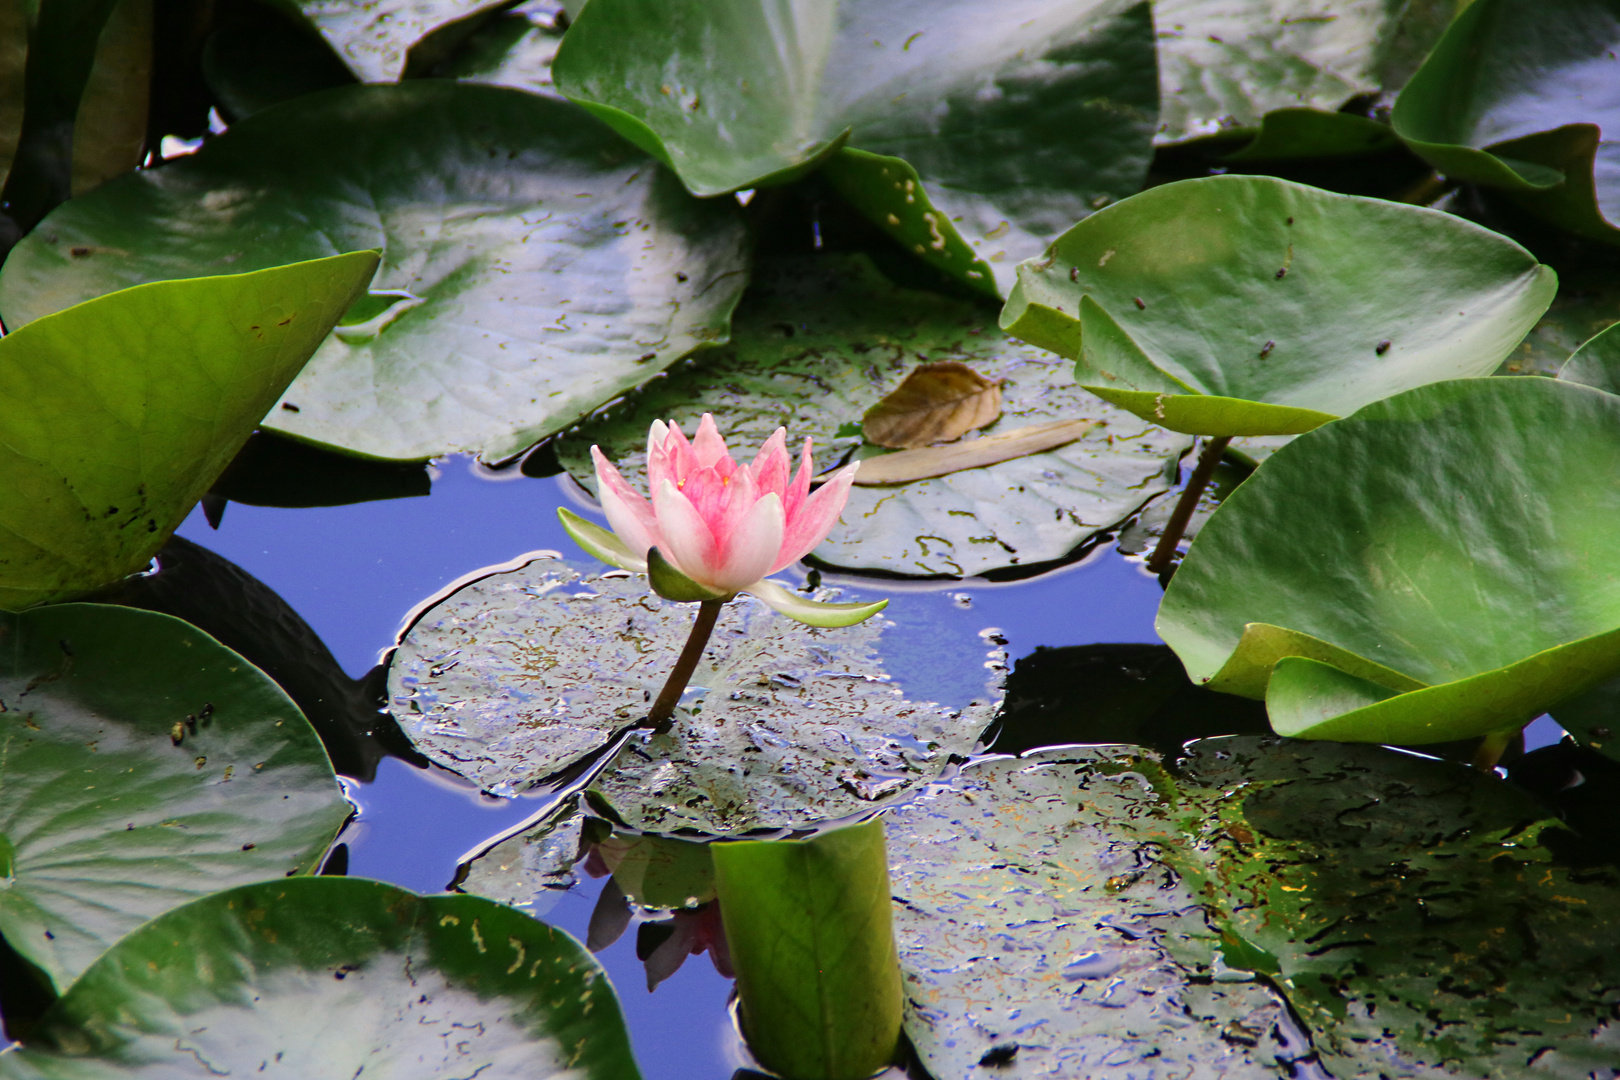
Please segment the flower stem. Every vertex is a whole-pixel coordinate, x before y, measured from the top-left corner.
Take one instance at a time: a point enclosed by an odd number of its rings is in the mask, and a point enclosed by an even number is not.
[[[670,729],[675,708],[686,688],[712,632],[725,599],[702,601],[687,641],[676,663],[646,719],[645,724],[661,734]]]
[[[1494,732],[1483,736],[1475,751],[1473,762],[1475,768],[1487,773],[1493,772],[1504,753],[1520,734],[1522,729],[1513,728],[1503,731]]]
[[[1208,484],[1231,438],[1227,436],[1213,438],[1208,441],[1151,557],[1146,561],[1147,568],[1155,573],[1161,573],[1168,568],[1200,498]]]

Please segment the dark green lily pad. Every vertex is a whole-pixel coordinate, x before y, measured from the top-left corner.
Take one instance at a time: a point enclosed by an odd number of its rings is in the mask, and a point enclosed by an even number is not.
[[[263,109],[300,96],[355,83],[356,78],[326,42],[300,16],[255,2],[227,6],[219,12],[218,26],[206,42],[200,58],[201,71],[225,119],[234,124]]]
[[[562,5],[555,0],[528,0],[487,20],[451,57],[434,70],[434,75],[515,88],[551,97],[562,97],[555,87],[551,72],[551,64],[561,43],[564,29]]]
[[[1353,96],[1379,91],[1390,52],[1405,45],[1405,37],[1420,29],[1410,10],[1430,6],[1385,0],[1326,8],[1309,0],[1159,0],[1154,6],[1161,94],[1158,143],[1169,143],[1233,128],[1257,126],[1268,112],[1301,107],[1332,112]]]
[[[1608,1075],[1620,1058],[1620,1031],[1613,1020],[1620,993],[1620,877],[1612,868],[1575,871],[1555,861],[1542,840],[1561,827],[1541,806],[1495,777],[1461,765],[1375,748],[1236,737],[1194,743],[1166,814],[1179,819],[1183,840],[1161,849],[1209,908],[1229,965],[1269,975],[1310,1030],[1324,1066],[1332,1076],[1481,1076],[1513,1078]]]
[[[1400,140],[1389,126],[1364,117],[1343,113],[1293,108],[1276,110],[1265,115],[1253,140],[1224,159],[1233,162],[1260,161],[1285,161],[1297,159],[1350,157],[1383,152],[1400,145]]]
[[[1565,700],[1553,708],[1552,716],[1576,741],[1616,761],[1620,761],[1620,679],[1612,679],[1580,695]]]
[[[498,10],[511,5],[511,0],[274,0],[278,8],[296,14],[318,31],[359,81],[367,83],[392,83],[408,75],[421,75],[450,54]]]
[[[1373,401],[1432,381],[1489,374],[1528,332],[1556,293],[1556,275],[1517,243],[1451,215],[1376,199],[1345,196],[1263,176],[1216,176],[1160,186],[1095,215],[1061,236],[1044,258],[1026,263],[1000,320],[1007,332],[1076,360],[1076,380],[1103,398],[1167,427],[1197,435],[1295,435]]]
[[[1620,84],[1620,4],[1613,0],[1565,0],[1551,5],[1533,0],[1478,0],[1459,15],[1400,95],[1391,117],[1396,131],[1414,151],[1452,178],[1500,187],[1531,211],[1564,228],[1608,242],[1620,242],[1620,95],[1613,89]]]
[[[320,742],[292,701],[259,670],[197,629],[169,616],[120,607],[70,603],[2,617],[4,669],[0,669],[0,842],[9,854],[0,877],[0,930],[7,942],[64,990],[110,945],[146,920],[215,889],[311,871],[350,812]]]
[[[1460,380],[1423,387],[1373,405],[1293,441],[1233,493],[1207,522],[1166,593],[1156,625],[1197,683],[1266,700],[1272,724],[1281,733],[1339,740],[1411,744],[1447,741],[1516,729],[1557,703],[1620,671],[1620,535],[1610,526],[1620,508],[1620,397],[1544,378]]]
[[[725,339],[731,309],[745,282],[744,238],[736,204],[695,201],[667,174],[569,104],[500,88],[422,80],[408,85],[342,88],[304,97],[255,114],[183,161],[121,178],[62,208],[14,250],[0,276],[0,311],[16,326],[81,299],[141,281],[271,265],[351,247],[378,247],[384,256],[370,296],[355,306],[265,423],[292,436],[380,458],[414,459],[460,450],[505,459],[702,346]]]
[[[151,284],[101,297],[26,324],[17,308],[0,301],[10,331],[0,342],[0,528],[0,607],[16,610],[42,601],[79,595],[142,569],[220,474],[369,279],[378,262],[374,251],[357,252],[253,273]]]
[[[832,178],[864,212],[930,262],[992,296],[1012,285],[1012,265],[1039,252],[1050,238],[1092,210],[1136,192],[1146,175],[1157,108],[1152,21],[1147,3],[1016,1],[987,14],[980,4],[955,0],[918,7],[885,0],[844,0],[785,13],[762,1],[686,8],[651,0],[592,0],[569,30],[554,66],[558,88],[636,143],[671,164],[692,191],[705,196],[780,182],[827,164]],[[865,156],[836,159],[845,143]]]
[[[598,443],[634,485],[643,485],[646,432],[654,419],[671,420],[691,432],[702,412],[711,411],[735,451],[752,453],[778,425],[788,428],[790,442],[811,435],[821,467],[859,446],[858,425],[863,414],[923,361],[959,360],[991,379],[1004,379],[1002,418],[982,434],[995,434],[1038,423],[1093,417],[1102,422],[1076,441],[1054,450],[907,485],[853,488],[840,523],[812,558],[837,567],[922,576],[964,576],[1061,560],[1171,486],[1174,466],[1189,441],[1138,420],[1074,386],[1067,366],[1041,350],[1004,337],[983,308],[931,294],[898,288],[877,274],[865,257],[825,257],[773,264],[738,311],[732,349],[708,353],[690,367],[678,369],[599,419],[567,433],[558,443],[558,458],[582,484],[595,487],[589,447]]]
[[[1594,387],[1612,394],[1620,394],[1620,323],[1616,323],[1582,344],[1572,355],[1558,373],[1558,379]]]
[[[895,922],[907,999],[905,1030],[932,1076],[998,1075],[1054,1077],[1076,1080],[1124,1080],[1149,1074],[1270,1078],[1274,1063],[1308,1054],[1308,1043],[1283,1033],[1292,1026],[1282,1005],[1261,983],[1215,962],[1217,939],[1198,913],[1196,896],[1157,865],[1155,828],[1174,834],[1173,818],[1143,778],[1164,776],[1155,755],[1130,747],[1042,751],[1023,759],[988,760],[964,770],[949,789],[934,789],[887,816]]]
[[[965,757],[990,721],[1000,689],[994,681],[963,710],[907,699],[884,671],[876,651],[885,620],[879,616],[853,627],[822,631],[779,616],[746,594],[726,606],[669,734],[637,733],[592,789],[602,809],[636,831],[725,835],[760,829],[799,828],[869,810],[940,775],[953,756]],[[617,731],[641,721],[685,641],[695,607],[660,600],[641,577],[618,571],[587,577],[560,561],[542,557],[524,567],[477,580],[429,609],[408,632],[389,664],[390,709],[418,748],[432,759],[498,795],[523,791],[606,745]]]
[[[532,1080],[638,1080],[619,1005],[603,970],[573,938],[510,908],[471,895],[422,897],[382,883],[332,876],[244,886],[212,895],[162,916],[120,941],[45,1016],[24,1045],[0,1057],[0,1075],[10,1080],[85,1080],[143,1075],[184,1078],[232,1075],[431,1078],[517,1076]]]

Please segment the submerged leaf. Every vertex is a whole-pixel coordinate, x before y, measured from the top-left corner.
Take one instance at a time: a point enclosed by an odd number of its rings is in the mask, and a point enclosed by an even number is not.
[[[863,459],[855,479],[856,484],[865,486],[900,484],[947,475],[967,469],[979,468],[1058,448],[1074,442],[1102,422],[1094,419],[1078,419],[1031,425],[952,445],[904,451]]]
[[[922,364],[907,375],[901,384],[871,407],[862,418],[862,432],[869,443],[892,448],[920,448],[953,441],[969,432],[988,426],[1001,416],[1001,396],[1000,385],[984,378],[977,371],[955,360]]]
[[[377,458],[420,459],[458,450],[504,460],[701,347],[725,339],[731,310],[745,283],[747,259],[739,207],[731,200],[694,200],[666,173],[572,105],[512,90],[434,80],[391,86],[351,86],[306,96],[254,114],[182,161],[125,176],[63,206],[13,250],[0,274],[0,311],[14,328],[74,302],[138,282],[284,263],[345,248],[377,247],[383,255],[372,292],[325,342],[265,424],[292,436]]]
[[[1098,213],[1059,237],[1045,258],[1025,263],[1000,320],[1007,332],[1075,360],[1076,380],[1094,393],[1142,417],[1181,431],[1215,436],[1296,434],[1394,393],[1435,381],[1489,374],[1522,339],[1554,297],[1557,276],[1517,243],[1452,215],[1382,200],[1340,195],[1265,176],[1216,176],[1163,185]],[[1411,259],[1412,249],[1432,257]]]
[[[1078,421],[1094,425],[1064,446],[898,487],[855,487],[837,526],[812,557],[823,564],[896,574],[963,576],[1063,559],[1170,487],[1174,464],[1191,441],[1141,421],[1075,386],[1066,364],[1037,348],[1006,338],[979,305],[896,286],[878,274],[866,257],[830,256],[776,261],[762,271],[737,315],[733,348],[715,351],[647,386],[629,401],[558,440],[558,459],[589,489],[596,483],[589,448],[595,442],[635,486],[643,482],[646,433],[653,419],[673,420],[691,430],[703,412],[711,412],[732,445],[760,445],[781,425],[795,438],[812,435],[818,463],[835,459],[859,446],[858,433],[841,427],[899,384],[916,361],[956,360],[1003,386],[1003,427]],[[880,457],[863,462],[857,481],[880,466]]]
[[[939,776],[953,756],[966,756],[990,721],[1000,686],[993,683],[963,709],[909,700],[884,671],[876,649],[887,620],[877,617],[838,631],[818,630],[777,615],[745,593],[727,604],[668,734],[638,733],[599,779],[594,793],[605,813],[640,831],[668,833],[683,829],[719,836],[766,828],[801,828],[868,810]],[[429,610],[412,627],[390,661],[388,684],[392,711],[421,752],[497,794],[521,791],[606,747],[617,733],[642,721],[688,636],[694,608],[659,600],[643,579],[619,571],[587,578],[560,561],[544,559],[470,583]]]
[[[111,944],[154,916],[216,889],[312,870],[350,812],[319,739],[291,700],[264,674],[202,632],[168,615],[104,605],[67,604],[1,618],[0,715],[0,839],[12,855],[0,878],[0,930],[8,944],[64,990]]]
[[[1380,402],[1293,441],[1228,497],[1206,524],[1167,590],[1156,625],[1198,683],[1265,699],[1276,731],[1309,737],[1412,744],[1447,741],[1515,729],[1563,699],[1620,672],[1620,592],[1607,568],[1620,558],[1620,536],[1609,525],[1620,510],[1620,397],[1543,378],[1459,380],[1423,387]]]
[[[290,1076],[522,1077],[526,1080],[640,1080],[617,999],[601,967],[572,937],[510,908],[474,896],[419,896],[377,881],[316,877],[243,886],[208,896],[146,924],[119,942],[44,1017],[25,1044],[0,1057],[0,1074],[11,1080],[113,1080],[143,1073],[177,1079],[278,1072]]]

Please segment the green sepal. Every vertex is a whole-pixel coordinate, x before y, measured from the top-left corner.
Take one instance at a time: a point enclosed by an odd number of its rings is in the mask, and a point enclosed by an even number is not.
[[[558,517],[566,532],[586,553],[604,562],[622,569],[640,573],[648,571],[647,561],[636,557],[616,534],[593,523],[565,508],[558,507]]]
[[[653,590],[664,599],[680,602],[697,602],[715,600],[728,600],[736,594],[716,591],[689,578],[665,558],[657,548],[649,548],[646,571]]]
[[[887,605],[887,599],[871,603],[827,603],[810,600],[774,582],[762,579],[745,589],[773,610],[807,625],[826,628],[847,627],[861,622],[883,610]]]

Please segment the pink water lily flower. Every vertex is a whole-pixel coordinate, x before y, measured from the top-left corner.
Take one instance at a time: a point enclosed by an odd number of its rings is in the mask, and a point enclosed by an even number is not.
[[[599,496],[612,533],[597,528],[576,515],[562,511],[563,523],[575,540],[597,557],[627,569],[646,573],[650,550],[701,590],[701,595],[671,595],[673,599],[725,598],[745,590],[785,614],[816,625],[848,625],[876,612],[882,605],[817,604],[763,579],[800,560],[827,537],[846,503],[858,463],[841,468],[812,493],[813,462],[810,439],[806,437],[797,474],[793,473],[784,429],[777,429],[749,465],[734,462],[711,414],[704,414],[695,437],[690,442],[676,425],[655,421],[650,428],[647,457],[650,500],[634,489],[596,445],[592,447]]]

